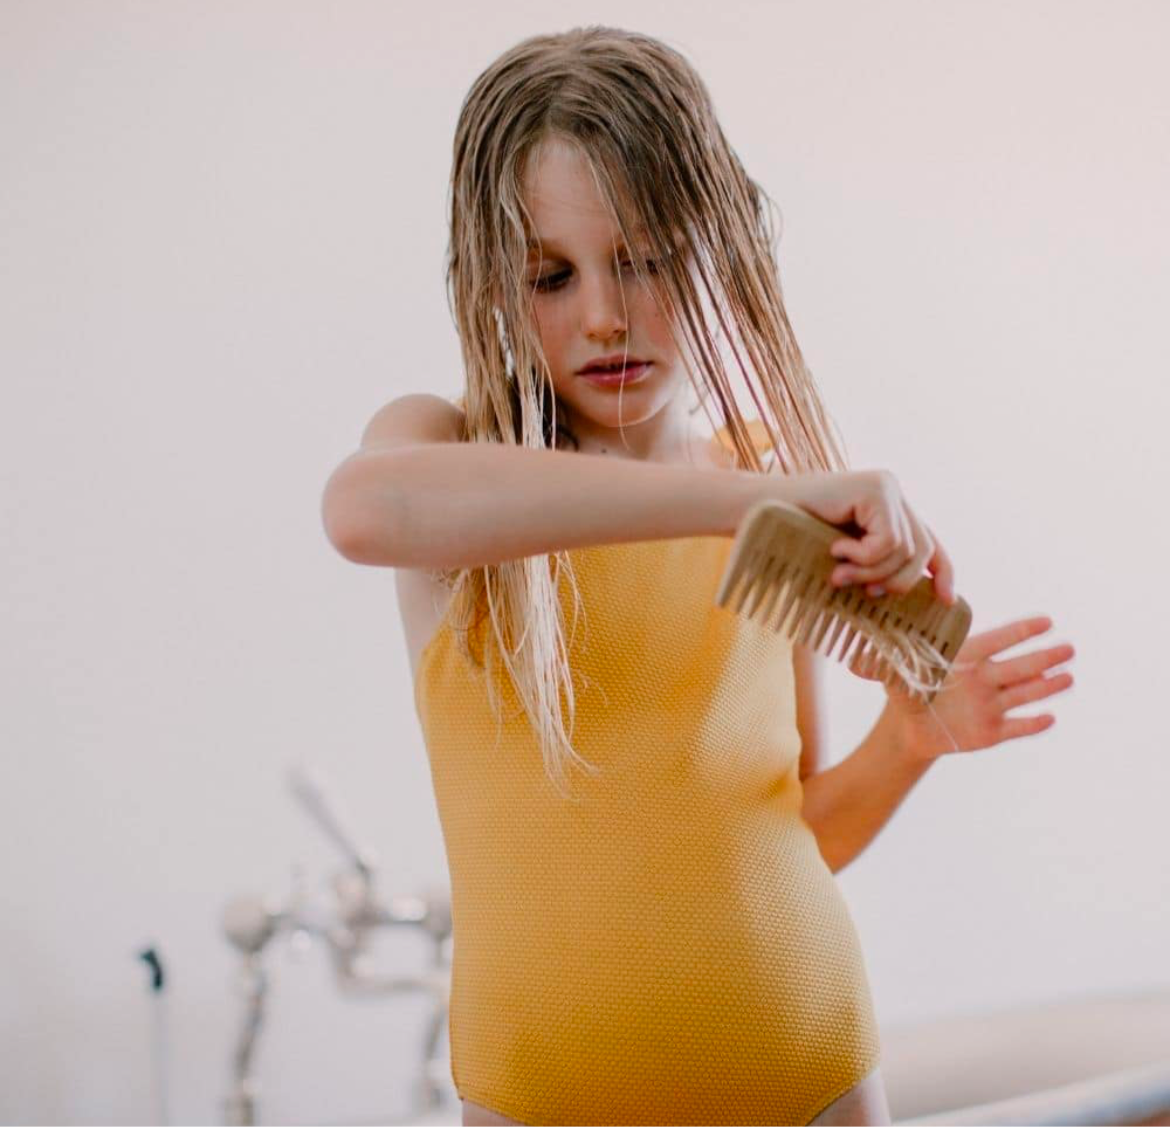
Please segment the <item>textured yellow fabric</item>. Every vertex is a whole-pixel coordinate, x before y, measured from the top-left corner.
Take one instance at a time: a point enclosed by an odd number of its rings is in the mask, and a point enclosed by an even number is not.
[[[571,551],[583,612],[569,646],[578,703],[573,744],[602,774],[570,770],[575,804],[556,793],[508,678],[502,674],[503,724],[492,715],[481,671],[464,661],[446,622],[422,653],[414,689],[450,870],[454,935],[449,1031],[453,1080],[459,1095],[525,1124],[806,1124],[880,1062],[880,1043],[863,957],[846,904],[801,812],[801,792],[791,641],[713,603],[732,539],[698,537],[593,546]],[[564,581],[560,598],[572,634],[572,588]]]

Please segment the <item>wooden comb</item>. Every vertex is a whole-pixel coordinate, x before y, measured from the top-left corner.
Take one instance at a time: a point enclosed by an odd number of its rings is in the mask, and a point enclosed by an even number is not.
[[[949,672],[971,625],[971,608],[961,596],[950,606],[936,597],[933,579],[924,576],[904,595],[867,596],[863,583],[834,587],[829,578],[842,561],[832,556],[830,547],[843,536],[863,532],[856,524],[850,530],[825,522],[793,504],[767,498],[751,507],[740,522],[715,602],[790,637],[795,641],[842,662],[873,660],[879,679],[887,683],[903,674],[889,656],[898,653],[908,665],[921,671],[919,687],[906,682],[911,695],[931,702]],[[772,613],[783,591],[785,596],[777,614]]]

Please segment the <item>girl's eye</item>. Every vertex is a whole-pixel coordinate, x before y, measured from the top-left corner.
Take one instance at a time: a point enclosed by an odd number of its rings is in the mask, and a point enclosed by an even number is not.
[[[538,279],[533,283],[534,288],[542,292],[559,288],[563,283],[563,279],[567,277],[568,271],[561,271]]]
[[[558,289],[563,285],[565,280],[570,272],[566,270],[562,270],[535,280],[531,283],[536,291],[547,292]],[[647,259],[646,264],[647,271],[655,275],[658,271],[658,261]],[[629,259],[622,262],[623,267],[632,267],[633,263]]]

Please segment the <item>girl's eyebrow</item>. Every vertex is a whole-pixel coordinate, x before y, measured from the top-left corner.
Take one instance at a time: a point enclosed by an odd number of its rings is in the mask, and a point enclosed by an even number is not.
[[[543,246],[557,247],[557,240],[553,238],[543,241],[538,237],[533,236],[527,239],[526,246],[530,249],[539,249]],[[635,232],[635,236],[640,238],[645,236],[648,232],[643,228]],[[616,243],[619,247],[623,246],[623,241],[619,238]]]

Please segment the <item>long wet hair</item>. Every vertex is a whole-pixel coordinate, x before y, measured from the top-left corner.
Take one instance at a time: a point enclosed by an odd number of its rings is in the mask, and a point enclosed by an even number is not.
[[[575,443],[559,410],[534,315],[526,272],[527,241],[533,233],[521,186],[541,143],[553,138],[574,144],[583,155],[632,261],[638,285],[649,285],[669,323],[700,404],[713,398],[740,467],[758,473],[846,470],[848,462],[789,325],[778,278],[773,200],[746,173],[719,126],[706,86],[682,54],[651,36],[607,27],[593,26],[527,38],[502,54],[476,78],[463,103],[456,128],[450,188],[450,237],[446,275],[448,299],[459,334],[465,371],[463,441],[507,443],[545,450]],[[560,790],[569,762],[592,774],[600,769],[577,754],[570,739],[576,709],[559,589],[562,570],[573,583],[575,630],[580,601],[567,550],[483,566],[431,573],[453,588],[448,615],[463,655],[483,667],[494,713],[501,718],[492,662],[501,661],[538,739],[548,775]],[[730,352],[776,457],[766,470],[733,395],[724,353]]]

